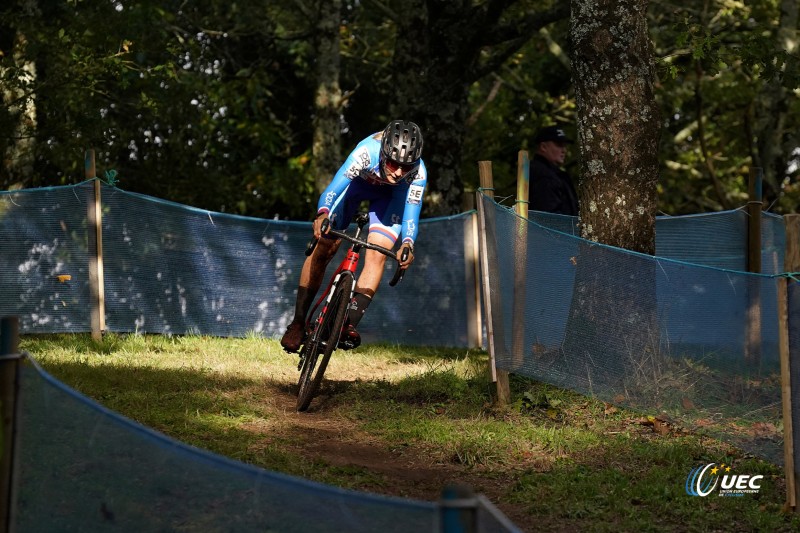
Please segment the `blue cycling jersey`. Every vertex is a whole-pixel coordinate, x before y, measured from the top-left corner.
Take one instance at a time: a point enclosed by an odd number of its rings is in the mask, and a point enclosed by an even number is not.
[[[427,171],[424,163],[421,159],[417,175],[411,182],[402,181],[394,185],[381,177],[379,167],[380,139],[382,134],[379,132],[362,140],[350,154],[341,166],[331,182],[321,195],[318,202],[318,214],[329,214],[335,206],[344,200],[354,183],[362,182],[365,187],[386,189],[387,194],[396,198],[401,194],[404,198],[404,202],[401,227],[402,242],[414,243],[418,232],[418,225],[424,191],[427,181]]]

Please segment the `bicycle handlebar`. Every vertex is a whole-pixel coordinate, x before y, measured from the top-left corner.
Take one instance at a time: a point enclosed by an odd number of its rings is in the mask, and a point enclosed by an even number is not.
[[[323,233],[327,233],[346,240],[365,248],[377,251],[398,262],[407,260],[409,251],[406,247],[403,251],[402,257],[398,259],[397,254],[392,250],[376,244],[370,243],[365,240],[352,236],[344,232],[332,229],[326,229],[329,225],[329,220],[325,219],[321,228]],[[403,278],[405,270],[398,267],[389,285],[393,287]],[[310,256],[316,246],[318,239],[314,238],[308,243],[305,255]]]

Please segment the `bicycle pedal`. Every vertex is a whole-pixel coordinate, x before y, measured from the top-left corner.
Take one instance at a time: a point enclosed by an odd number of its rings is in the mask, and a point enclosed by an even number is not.
[[[350,339],[344,339],[339,341],[338,348],[345,350],[351,350],[357,348],[360,344],[360,339],[356,340]]]
[[[357,348],[361,343],[361,337],[352,325],[348,325],[343,331],[338,342],[338,348],[345,350],[351,350]]]

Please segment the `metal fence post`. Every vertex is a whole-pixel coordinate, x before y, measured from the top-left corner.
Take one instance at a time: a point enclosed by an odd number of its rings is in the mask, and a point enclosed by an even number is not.
[[[477,501],[471,488],[464,485],[449,485],[443,489],[440,501],[441,517],[441,533],[477,533]]]
[[[0,518],[3,532],[7,533],[12,530],[15,491],[14,486],[14,455],[16,444],[16,420],[18,389],[18,378],[19,360],[18,347],[19,325],[17,317],[3,317],[0,321],[0,399],[2,411],[2,441],[0,441],[1,456],[0,467]]]

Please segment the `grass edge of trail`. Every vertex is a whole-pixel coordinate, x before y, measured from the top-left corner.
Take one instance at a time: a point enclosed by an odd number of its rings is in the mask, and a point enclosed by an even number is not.
[[[505,487],[494,503],[525,509],[531,520],[514,519],[522,529],[555,530],[566,526],[595,531],[667,531],[678,528],[701,531],[800,530],[799,519],[782,511],[785,494],[782,469],[719,442],[695,434],[660,435],[640,423],[643,413],[633,413],[569,391],[512,375],[512,404],[498,409],[492,402],[493,384],[487,379],[487,353],[475,350],[368,345],[351,352],[337,352],[326,375],[324,394],[312,416],[347,424],[349,434],[341,433],[343,439],[366,438],[388,449],[412,448],[428,462],[463,471],[465,477],[490,480]],[[283,353],[277,341],[253,336],[239,340],[199,336],[107,335],[97,343],[88,334],[24,335],[19,345],[56,378],[111,409],[178,440],[256,466],[351,489],[391,493],[391,481],[364,468],[343,467],[321,459],[309,460],[307,445],[278,397],[291,400],[297,375],[296,356]],[[738,473],[765,475],[760,493],[738,498],[702,498],[686,495],[684,484],[691,469],[708,462],[734,464]]]

